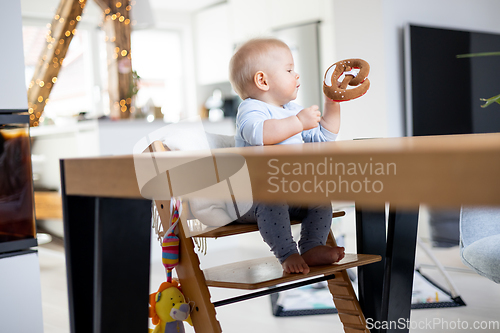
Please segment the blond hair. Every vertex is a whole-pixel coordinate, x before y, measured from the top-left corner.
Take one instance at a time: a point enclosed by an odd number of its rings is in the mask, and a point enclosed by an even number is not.
[[[229,79],[233,88],[242,99],[245,99],[249,97],[249,90],[253,83],[255,73],[260,70],[264,70],[264,60],[269,56],[269,52],[277,48],[285,48],[289,50],[289,47],[281,40],[273,38],[256,38],[248,41],[241,45],[232,57],[229,66]]]

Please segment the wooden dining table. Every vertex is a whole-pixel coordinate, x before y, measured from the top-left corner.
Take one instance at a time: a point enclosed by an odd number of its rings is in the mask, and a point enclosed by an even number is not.
[[[383,261],[358,268],[360,304],[366,318],[380,322],[410,319],[411,301],[419,206],[423,204],[435,208],[457,208],[463,205],[484,206],[500,206],[500,133],[479,134],[370,139],[291,145],[215,149],[210,152],[215,158],[231,160],[231,156],[243,157],[251,186],[247,198],[255,201],[303,204],[329,203],[333,201],[355,201],[357,253],[381,255]],[[62,159],[60,163],[61,173],[71,332],[129,331],[140,332],[147,327],[147,308],[149,285],[151,202],[136,177],[137,155]],[[173,151],[155,157],[176,164],[207,155],[196,151]],[[407,328],[397,327],[386,332],[408,332]]]

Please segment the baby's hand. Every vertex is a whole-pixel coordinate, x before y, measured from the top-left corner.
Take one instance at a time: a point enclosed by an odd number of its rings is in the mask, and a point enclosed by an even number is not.
[[[296,115],[303,126],[303,130],[308,130],[317,127],[319,122],[320,122],[321,114],[317,105],[313,105],[309,107],[302,110]]]

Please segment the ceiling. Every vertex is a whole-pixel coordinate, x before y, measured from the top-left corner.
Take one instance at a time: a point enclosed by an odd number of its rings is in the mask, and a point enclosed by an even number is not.
[[[142,2],[149,1],[153,11],[159,10],[163,11],[180,12],[194,12],[204,8],[209,7],[215,4],[226,2],[228,0],[134,0],[137,2]],[[44,14],[53,14],[57,8],[61,0],[21,0],[21,6],[23,14],[30,16],[44,16]],[[88,7],[96,7],[95,3],[93,3]],[[89,0],[90,3],[95,1]]]
[[[174,12],[193,12],[219,3],[226,2],[226,0],[149,0],[150,4],[153,9],[159,9],[166,10]],[[135,0],[138,1],[146,1],[144,0]]]

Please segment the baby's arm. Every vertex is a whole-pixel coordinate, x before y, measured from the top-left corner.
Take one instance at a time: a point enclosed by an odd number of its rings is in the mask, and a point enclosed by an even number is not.
[[[263,127],[263,141],[264,145],[270,145],[279,143],[305,130],[317,127],[320,120],[321,114],[317,105],[310,106],[312,107],[301,110],[297,115],[281,119],[269,119],[264,122]]]
[[[331,100],[325,96],[324,112],[320,122],[323,127],[334,134],[338,134],[340,127],[340,102],[335,102]]]

